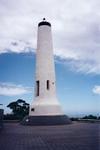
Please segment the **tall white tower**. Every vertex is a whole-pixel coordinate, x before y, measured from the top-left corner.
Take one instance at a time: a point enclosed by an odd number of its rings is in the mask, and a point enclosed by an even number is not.
[[[54,64],[53,47],[52,40],[51,25],[50,23],[45,21],[45,18],[43,21],[38,24],[38,35],[37,42],[36,59],[36,75],[35,92],[35,98],[31,106],[30,113],[31,116],[36,115],[36,116],[41,115],[61,115],[62,113],[62,111],[59,103],[56,96],[56,86],[55,81],[56,83],[55,76],[55,68]]]
[[[61,107],[56,96],[56,88],[55,69],[53,52],[52,36],[51,29],[51,24],[45,20],[45,18],[44,17],[43,21],[38,24],[38,34],[37,41],[36,60],[36,71],[35,90],[35,97],[30,108],[29,116],[25,118],[24,119],[24,123],[34,125],[42,125],[50,124],[48,125],[59,124],[65,124],[70,122],[67,116],[64,115],[62,111]]]

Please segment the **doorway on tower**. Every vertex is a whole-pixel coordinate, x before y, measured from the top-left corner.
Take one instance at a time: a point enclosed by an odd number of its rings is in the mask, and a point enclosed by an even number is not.
[[[36,81],[36,96],[39,96],[39,83],[40,85],[39,81],[40,80]]]

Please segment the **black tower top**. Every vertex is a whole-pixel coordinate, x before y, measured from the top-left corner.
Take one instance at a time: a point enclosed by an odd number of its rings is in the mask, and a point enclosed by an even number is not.
[[[48,23],[44,17],[43,20],[43,21],[38,24],[38,27],[44,25],[50,26],[51,28],[51,24],[49,22]]]

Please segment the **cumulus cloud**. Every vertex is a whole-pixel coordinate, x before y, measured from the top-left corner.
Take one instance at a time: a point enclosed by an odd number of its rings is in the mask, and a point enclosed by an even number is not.
[[[92,90],[94,94],[96,94],[100,95],[100,85],[95,85],[97,86],[94,86],[93,90]]]
[[[12,83],[0,83],[0,95],[7,96],[13,96],[26,94],[31,92],[33,90],[29,87],[25,87],[21,85],[17,85]]]
[[[54,47],[54,51],[55,55],[65,62],[72,69],[78,72],[86,73],[88,74],[92,73],[96,74],[100,74],[100,18],[100,1],[98,0],[71,0],[43,0],[42,1],[38,0],[17,0],[17,4],[15,0],[0,0],[0,21],[1,19],[0,28],[0,53],[9,52],[16,52],[16,53],[33,51],[36,47],[37,35],[37,23],[42,19],[40,18],[46,17],[52,24],[53,37]]]

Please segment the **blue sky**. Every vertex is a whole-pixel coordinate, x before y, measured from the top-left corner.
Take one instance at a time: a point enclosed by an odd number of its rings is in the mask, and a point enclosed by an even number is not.
[[[6,113],[9,111],[6,107],[9,102],[16,100],[19,98],[25,99],[27,102],[31,103],[34,98],[34,87],[35,65],[35,54],[37,39],[37,25],[45,16],[50,23],[51,21],[52,27],[53,43],[55,60],[57,85],[57,95],[60,102],[65,113],[69,115],[96,114],[100,113],[100,48],[100,12],[99,14],[100,6],[100,0],[75,0],[77,1],[71,0],[42,0],[42,2],[39,0],[17,0],[17,4],[15,0],[0,0],[0,21],[1,19],[0,28],[0,103],[2,103]]]
[[[56,75],[57,83],[57,95],[62,107],[66,114],[73,115],[79,115],[79,114],[83,115],[88,113],[97,114],[99,113],[99,105],[100,97],[98,94],[94,94],[93,91],[94,85],[100,84],[100,77],[98,76],[81,74],[71,71],[69,67],[66,67],[66,64],[62,61],[58,59],[60,58],[55,57]],[[10,112],[8,111],[10,110],[6,109],[6,105],[10,103],[8,102],[14,101],[20,98],[24,99],[29,103],[31,103],[34,98],[34,89],[35,69],[35,53],[23,53],[21,54],[11,53],[0,54],[0,66],[1,70],[0,75],[0,87],[2,91],[0,91],[0,102],[3,103],[6,112]],[[5,92],[8,91],[8,93],[3,93],[4,88],[5,88]]]

